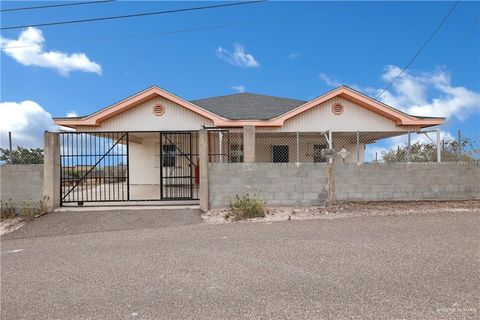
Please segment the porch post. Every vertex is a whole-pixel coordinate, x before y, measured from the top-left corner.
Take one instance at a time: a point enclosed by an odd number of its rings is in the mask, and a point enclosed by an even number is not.
[[[219,142],[219,162],[222,163],[223,163],[223,132],[221,131],[218,132]]]
[[[244,162],[247,163],[251,163],[255,162],[255,126],[249,125],[243,127],[244,152]]]
[[[333,149],[332,132],[330,129],[328,132],[328,136],[329,140],[328,142],[329,146],[329,149]],[[331,164],[333,163],[333,158],[335,156],[331,156],[328,161],[330,165]]]
[[[45,207],[49,213],[60,206],[60,153],[59,134],[55,132],[46,132],[44,134],[44,185],[43,183]]]
[[[209,209],[209,198],[208,175],[208,131],[204,129],[199,131],[199,139],[198,143],[199,153],[199,200],[200,209],[204,212],[207,212]]]
[[[440,163],[441,161],[441,144],[440,129],[437,129],[436,132],[436,138],[437,156],[437,163]]]
[[[357,163],[360,163],[360,135],[358,130],[357,129],[356,136],[356,143],[357,159]]]
[[[296,162],[299,163],[300,161],[300,149],[299,151],[300,143],[300,135],[298,131],[296,133]]]
[[[407,150],[407,161],[410,162],[411,162],[412,158],[411,160],[411,134],[409,131],[408,135]]]

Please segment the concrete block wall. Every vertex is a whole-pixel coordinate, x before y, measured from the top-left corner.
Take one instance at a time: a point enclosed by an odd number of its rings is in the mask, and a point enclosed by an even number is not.
[[[480,199],[480,164],[470,163],[410,163],[376,164],[336,163],[332,174],[333,180],[334,200],[369,201],[410,200],[435,200]],[[326,188],[328,165],[317,163],[210,163],[208,184],[210,192],[209,197],[210,208],[226,207],[232,197],[246,193],[257,193],[266,200],[268,206],[288,206],[323,205],[327,197]]]
[[[323,163],[302,163],[298,164],[292,163],[210,163],[208,175],[209,193],[209,204],[211,208],[225,207],[229,205],[229,200],[236,195],[241,195],[247,193],[252,194],[256,193],[261,197],[266,200],[268,206],[307,206],[323,205],[326,198],[325,186],[327,165]]]
[[[31,164],[27,165],[0,165],[0,201],[7,201],[11,198],[16,204],[20,204],[26,201],[38,201],[43,199],[43,183],[44,171],[43,164]]]
[[[335,200],[360,200],[364,201],[403,200],[444,200],[467,199],[480,199],[480,165],[473,163],[406,163],[384,164],[336,164],[334,174]]]

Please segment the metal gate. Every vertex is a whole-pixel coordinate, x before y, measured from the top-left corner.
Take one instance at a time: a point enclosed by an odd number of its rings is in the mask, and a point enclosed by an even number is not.
[[[199,171],[198,166],[198,132],[61,132],[60,137],[60,194],[61,204],[69,203],[102,202],[138,201],[189,200],[198,200]],[[138,185],[132,184],[132,176],[138,184],[138,174],[134,171],[143,167],[137,163],[146,154],[155,158],[155,165],[143,170],[152,170],[146,174],[156,182],[154,186],[146,184],[138,191]],[[135,153],[133,159],[131,152],[135,152],[139,147],[131,149],[131,143],[142,145],[141,139],[147,136],[155,137],[156,142],[149,150],[143,150],[141,155]],[[152,197],[141,198],[145,187],[155,190]],[[135,165],[132,173],[132,160]]]
[[[197,198],[196,189],[196,185],[198,185],[198,155],[193,152],[193,132],[160,132],[160,143],[161,147],[160,152],[160,161],[161,200],[184,200]]]

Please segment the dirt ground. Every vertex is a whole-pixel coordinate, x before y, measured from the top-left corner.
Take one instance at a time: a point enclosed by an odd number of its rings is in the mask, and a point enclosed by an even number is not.
[[[16,230],[23,226],[25,222],[24,223],[24,219],[18,218],[7,218],[9,219],[4,219],[0,220],[0,236]]]
[[[262,218],[248,219],[248,221],[272,221],[295,220],[318,219],[330,219],[359,216],[374,216],[397,215],[424,214],[434,213],[469,212],[473,212],[480,213],[480,200],[462,200],[460,201],[391,201],[371,202],[349,201],[332,203],[323,207],[276,207],[268,208],[266,217]],[[202,215],[205,222],[212,224],[229,222],[223,216],[230,210],[227,208],[214,209]]]

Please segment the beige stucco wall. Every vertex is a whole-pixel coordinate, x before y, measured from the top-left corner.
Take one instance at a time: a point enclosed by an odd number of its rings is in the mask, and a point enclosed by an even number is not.
[[[100,127],[79,127],[77,131],[158,131],[181,130],[197,130],[201,129],[203,125],[208,126],[213,126],[213,122],[210,120],[164,98],[158,97],[141,104],[116,116],[101,123]],[[164,115],[159,117],[154,115],[153,108],[159,104],[163,105],[165,109]]]
[[[129,164],[130,184],[159,184],[160,174],[159,168],[155,166],[155,143],[158,143],[159,138],[152,138],[146,139],[142,139],[141,142],[131,142],[129,145]]]
[[[158,150],[156,151],[155,145],[160,141],[159,136],[152,134],[152,137],[137,139],[129,143],[129,149],[130,183],[134,185],[139,184],[147,184],[158,185],[160,180],[160,171],[158,155]],[[198,136],[194,133],[192,136],[192,151],[191,149],[193,163],[197,161],[198,147]],[[177,141],[172,140],[177,146],[181,150],[189,155],[190,146],[184,146],[183,142],[188,143],[188,140],[181,141],[181,137],[179,136]],[[188,165],[188,161],[185,158],[179,157],[176,169],[181,170]],[[164,176],[167,174],[165,170],[171,170],[168,168],[164,168]],[[163,144],[171,144],[164,139]]]

